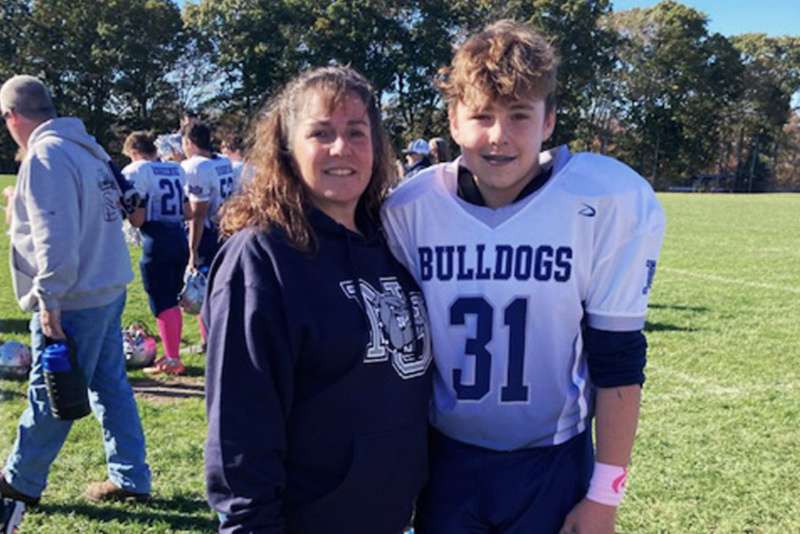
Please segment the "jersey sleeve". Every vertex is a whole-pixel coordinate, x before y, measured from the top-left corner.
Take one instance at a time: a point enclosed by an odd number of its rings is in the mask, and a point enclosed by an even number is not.
[[[185,191],[189,200],[193,202],[209,202],[213,195],[213,184],[208,178],[207,174],[201,165],[187,165],[184,169],[186,177],[186,187]]]
[[[123,174],[142,198],[147,198],[150,192],[149,190],[150,184],[150,178],[149,165],[142,165],[126,173],[127,168],[122,170]]]
[[[653,191],[642,179],[640,187],[608,200],[603,207],[604,212],[608,213],[595,237],[591,277],[585,303],[588,326],[601,330],[617,332],[641,330],[644,326],[650,291],[661,247],[666,223],[664,213]]]

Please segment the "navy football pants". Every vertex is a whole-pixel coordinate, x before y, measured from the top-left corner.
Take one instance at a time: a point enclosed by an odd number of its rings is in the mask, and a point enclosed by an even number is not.
[[[147,222],[142,228],[143,241],[142,246],[143,250],[140,263],[143,285],[148,297],[151,311],[156,318],[164,310],[178,306],[178,299],[183,287],[183,280],[188,260],[189,249],[187,239],[182,225]]]
[[[431,429],[431,479],[419,498],[414,532],[421,534],[557,534],[567,514],[585,496],[593,469],[594,457],[590,431],[585,432],[560,445],[509,452],[500,452],[461,443]]]
[[[206,226],[203,231],[197,253],[198,268],[210,268],[212,262],[216,254],[220,247],[219,236],[217,228],[213,227],[210,228]]]

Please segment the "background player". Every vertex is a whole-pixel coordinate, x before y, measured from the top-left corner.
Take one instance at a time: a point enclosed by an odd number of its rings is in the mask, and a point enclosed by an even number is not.
[[[157,160],[157,151],[152,136],[144,132],[134,132],[129,135],[124,144],[122,152],[133,161],[121,171],[147,202],[129,218],[132,225],[141,227],[143,251],[140,266],[144,288],[147,293],[151,310],[156,319],[164,348],[164,357],[156,361],[153,366],[145,369],[147,373],[162,373],[179,374],[185,371],[179,352],[182,330],[182,315],[178,303],[189,255],[188,243],[182,222],[191,215],[185,193],[185,174],[180,165],[174,162],[162,162]]]
[[[622,495],[637,424],[646,346],[642,331],[652,278],[664,231],[665,217],[649,184],[629,168],[609,158],[592,154],[570,155],[565,147],[540,155],[542,142],[551,135],[555,125],[556,57],[543,37],[521,24],[502,20],[466,41],[457,52],[440,85],[448,102],[451,133],[463,153],[456,162],[435,166],[397,189],[384,207],[384,222],[392,248],[421,284],[430,313],[437,368],[434,382],[432,478],[418,505],[418,533],[614,533],[616,507]],[[592,416],[596,414],[596,464],[591,439]]]
[[[217,213],[223,201],[231,195],[234,185],[234,175],[231,161],[226,157],[213,153],[211,145],[211,131],[204,123],[192,122],[182,129],[182,145],[184,153],[187,157],[181,164],[186,174],[187,192],[191,208],[191,217],[189,221],[189,244],[190,248],[189,267],[193,269],[210,266],[211,261],[219,246],[217,224]]]
[[[241,177],[243,165],[244,165],[244,142],[241,136],[233,134],[222,140],[220,144],[220,150],[223,156],[227,157],[231,161],[236,188]]]
[[[190,204],[191,216],[188,221],[189,257],[188,267],[193,270],[200,269],[207,270],[219,247],[218,222],[217,212],[224,201],[234,191],[235,179],[231,161],[226,157],[213,153],[211,143],[211,131],[205,124],[198,122],[190,122],[182,128],[182,149],[187,158],[180,163],[186,174],[186,190]],[[206,333],[202,320],[198,317],[203,343],[206,343]]]

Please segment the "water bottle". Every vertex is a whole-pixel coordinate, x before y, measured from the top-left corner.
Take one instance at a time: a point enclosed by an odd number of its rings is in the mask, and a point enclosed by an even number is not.
[[[91,412],[85,380],[82,372],[78,367],[74,347],[71,342],[63,340],[54,340],[45,347],[42,360],[46,385],[52,413],[55,418],[63,420],[74,420],[82,418]]]
[[[25,509],[25,505],[23,502],[0,497],[0,534],[16,534],[23,517]]]

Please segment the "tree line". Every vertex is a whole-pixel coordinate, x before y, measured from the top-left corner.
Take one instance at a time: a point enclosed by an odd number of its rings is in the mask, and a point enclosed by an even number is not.
[[[608,153],[628,163],[660,189],[685,184],[688,176],[713,176],[713,185],[739,191],[758,191],[779,188],[800,189],[800,120],[796,106],[800,81],[800,37],[751,34],[727,37],[709,31],[707,15],[680,3],[668,0],[649,8],[615,12],[609,0],[202,0],[180,6],[171,0],[4,0],[0,12],[0,78],[23,72],[39,76],[50,87],[60,114],[82,117],[89,131],[115,155],[131,130],[174,131],[183,112],[198,111],[220,131],[243,131],[248,120],[283,83],[304,68],[335,62],[351,65],[369,77],[381,98],[386,123],[398,149],[416,137],[448,136],[446,111],[433,82],[452,54],[452,47],[473,30],[500,18],[515,18],[541,29],[553,42],[561,56],[558,119],[553,144],[569,143],[576,149]],[[6,134],[0,141],[0,172],[14,172],[14,145]]]

